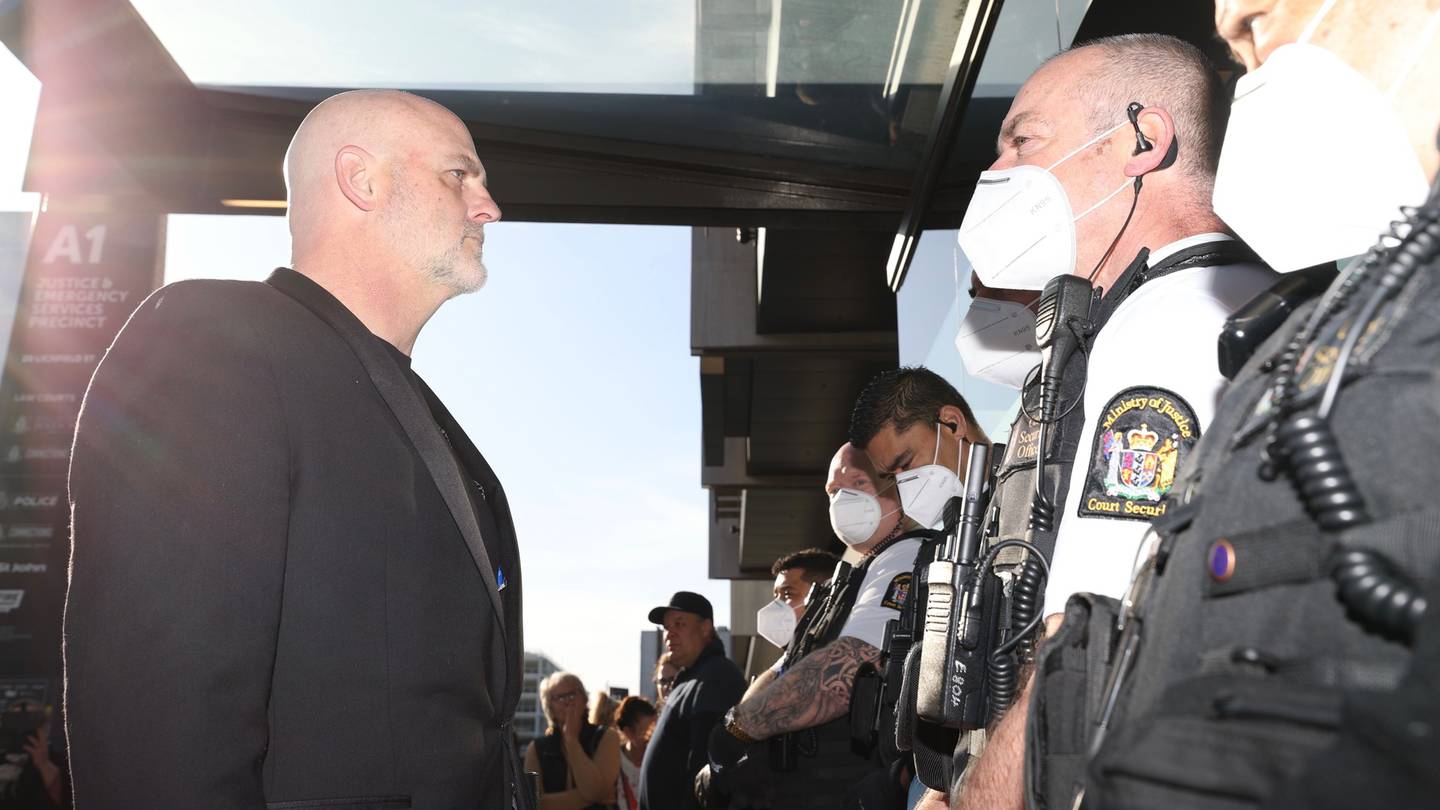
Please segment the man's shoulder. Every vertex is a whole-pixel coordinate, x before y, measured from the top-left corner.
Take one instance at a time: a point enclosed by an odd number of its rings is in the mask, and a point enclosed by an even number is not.
[[[917,538],[906,538],[895,543],[874,558],[867,570],[867,582],[857,597],[851,613],[853,619],[856,609],[884,608],[898,611],[903,609],[913,589],[913,578],[915,565],[923,543]],[[861,638],[866,642],[878,647],[877,642],[869,638]],[[847,620],[845,627],[853,629],[853,622]]]
[[[304,341],[304,332],[324,323],[298,302],[269,284],[255,281],[192,279],[169,284],[153,292],[136,308],[117,339],[117,343],[137,343],[147,346],[179,339],[196,348],[228,354],[257,350],[262,344]]]
[[[1264,265],[1247,262],[1187,268],[1162,276],[1144,284],[1124,301],[1102,331],[1118,325],[1129,329],[1140,323],[1151,323],[1171,334],[1182,334],[1190,330],[1205,330],[1208,338],[1217,321],[1221,321],[1275,283],[1279,275]]]
[[[875,557],[872,566],[889,566],[899,564],[911,566],[922,547],[922,540],[917,537],[905,537],[898,540]]]
[[[259,306],[274,306],[280,303],[272,286],[263,282],[221,279],[189,279],[165,285],[154,292],[148,300],[154,300],[158,306],[165,302],[177,303],[201,307],[223,307],[249,303]]]
[[[738,665],[725,654],[710,655],[696,666],[696,677],[690,682],[696,685],[692,688],[698,693],[705,693],[707,687],[714,689],[737,689],[744,691],[744,676]]]
[[[255,324],[257,320],[284,316],[295,312],[292,303],[271,286],[262,282],[208,279],[195,279],[171,283],[151,293],[132,315],[131,324],[143,324],[157,329],[170,325],[181,325],[206,331],[227,330],[243,324]]]

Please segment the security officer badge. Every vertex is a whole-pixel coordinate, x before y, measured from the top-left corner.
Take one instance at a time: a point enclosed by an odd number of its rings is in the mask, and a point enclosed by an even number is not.
[[[1150,387],[1133,387],[1120,392],[1101,410],[1078,510],[1080,516],[1149,521],[1164,514],[1166,507],[1161,500],[1174,484],[1177,471],[1199,438],[1200,432],[1193,408],[1180,396],[1165,389]]]
[[[903,610],[908,600],[912,582],[912,572],[902,572],[892,579],[881,601],[883,607],[899,610]]]

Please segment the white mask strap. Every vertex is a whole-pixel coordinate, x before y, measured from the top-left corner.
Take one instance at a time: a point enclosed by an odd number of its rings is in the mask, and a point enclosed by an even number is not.
[[[1076,222],[1087,215],[1105,204],[1128,187],[1132,186],[1134,181],[1127,178],[1120,186],[1074,218]]]
[[[962,456],[968,456],[968,449],[965,454],[960,453],[963,448],[968,447],[973,448],[973,442],[961,439],[957,441],[957,466],[955,472],[957,478],[963,480],[961,472],[963,461]]]
[[[1422,31],[1420,38],[1412,47],[1406,58],[1398,75],[1392,82],[1386,93],[1387,98],[1393,99],[1400,88],[1421,60],[1440,26],[1440,10],[1431,15]]]
[[[1112,134],[1117,130],[1126,125],[1126,122],[1122,122],[1100,133],[1089,141],[1074,149],[1063,157],[1046,167],[1047,172],[1053,169],[1061,163],[1062,163]]]
[[[1336,0],[1325,0],[1297,39],[1297,43],[1307,43],[1311,38],[1324,18],[1334,7]]]
[[[940,433],[942,425],[938,421],[935,423],[936,431],[936,440],[934,453],[932,461],[932,465],[938,464],[938,452],[940,445]]]

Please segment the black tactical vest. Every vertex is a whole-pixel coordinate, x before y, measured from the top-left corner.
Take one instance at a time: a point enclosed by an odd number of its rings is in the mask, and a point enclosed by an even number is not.
[[[874,749],[858,750],[852,742],[851,721],[847,714],[816,727],[786,734],[756,744],[769,747],[769,756],[750,757],[749,762],[770,767],[773,772],[765,780],[764,796],[745,796],[749,807],[769,807],[775,810],[804,809],[829,810],[842,806],[853,785],[881,768],[881,761]],[[855,604],[870,564],[888,547],[903,540],[930,535],[929,531],[918,531],[900,535],[878,548],[857,566],[842,563],[818,601],[812,600],[782,660],[782,669],[789,669],[810,653],[831,643],[838,638]],[[918,596],[912,590],[906,597],[907,606]]]
[[[1117,713],[1087,774],[1086,808],[1237,808],[1258,806],[1300,774],[1308,760],[1334,743],[1341,720],[1342,699],[1380,695],[1393,688],[1411,657],[1406,641],[1386,637],[1338,597],[1337,553],[1364,549],[1386,562],[1390,575],[1421,588],[1430,583],[1440,563],[1440,515],[1434,459],[1440,458],[1440,382],[1435,363],[1440,344],[1440,262],[1432,248],[1415,273],[1361,324],[1360,311],[1384,273],[1362,275],[1350,299],[1298,353],[1292,414],[1314,415],[1347,335],[1359,335],[1328,423],[1345,469],[1362,499],[1368,520],[1341,530],[1321,530],[1317,510],[1296,491],[1300,473],[1262,474],[1272,422],[1274,370],[1283,367],[1288,343],[1324,301],[1301,308],[1240,372],[1170,497],[1175,506],[1155,560],[1155,575],[1138,612],[1139,642],[1132,671],[1120,684]]]

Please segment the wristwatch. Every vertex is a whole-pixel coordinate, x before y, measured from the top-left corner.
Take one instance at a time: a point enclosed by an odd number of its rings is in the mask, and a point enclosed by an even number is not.
[[[753,743],[759,740],[744,731],[739,724],[736,717],[736,710],[733,706],[725,715],[723,724],[725,731],[742,742],[747,743]]]

